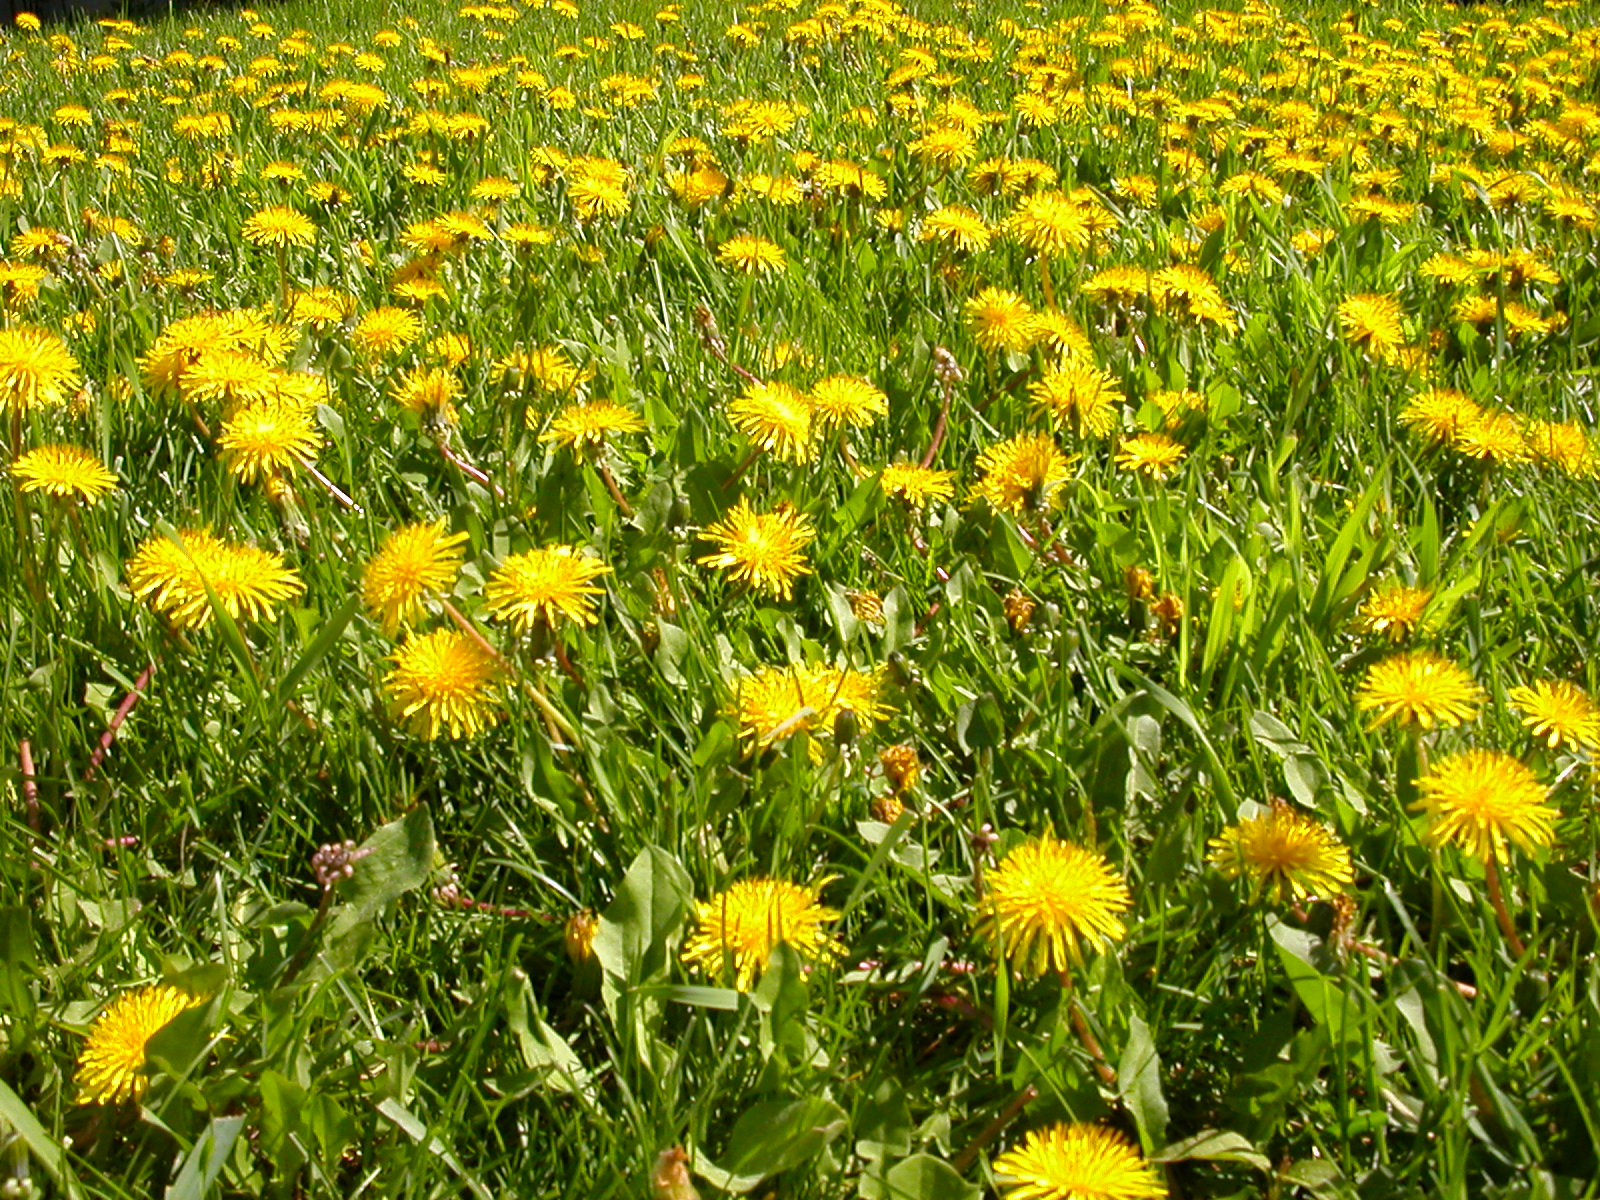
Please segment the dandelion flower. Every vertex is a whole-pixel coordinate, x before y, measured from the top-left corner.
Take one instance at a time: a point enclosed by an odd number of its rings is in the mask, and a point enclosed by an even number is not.
[[[1007,223],[1009,231],[1029,249],[1042,257],[1053,257],[1087,248],[1091,237],[1092,229],[1084,210],[1070,198],[1058,192],[1042,192],[1028,197],[1021,201]]]
[[[380,306],[363,315],[350,334],[351,342],[361,354],[370,358],[390,355],[416,341],[421,336],[423,328],[421,319],[407,310],[392,306]]]
[[[391,385],[390,394],[392,399],[402,407],[424,419],[452,424],[458,420],[458,414],[454,402],[463,395],[462,384],[449,369],[441,367],[418,367],[406,372]]]
[[[1403,726],[1417,726],[1424,730],[1452,727],[1470,719],[1476,714],[1482,694],[1470,675],[1455,663],[1430,651],[1418,650],[1386,658],[1371,667],[1355,695],[1357,709],[1375,713],[1367,728],[1372,729],[1391,721]]]
[[[274,369],[248,350],[217,347],[202,351],[180,377],[180,392],[186,400],[195,403],[214,403],[227,411],[266,400],[275,393]]]
[[[392,638],[403,624],[412,622],[421,612],[423,600],[431,594],[445,594],[453,588],[464,557],[462,548],[469,539],[466,533],[447,534],[444,518],[428,523],[410,524],[391,533],[363,571],[362,596],[367,609],[381,621],[384,633]]]
[[[486,609],[490,614],[508,619],[518,633],[524,633],[539,623],[552,630],[563,618],[581,625],[595,624],[598,618],[592,598],[604,591],[591,582],[612,569],[595,557],[585,555],[572,545],[554,545],[508,556],[489,578],[485,588]]]
[[[1226,828],[1220,836],[1210,841],[1210,860],[1229,878],[1249,877],[1254,896],[1265,893],[1281,904],[1313,897],[1327,898],[1354,881],[1349,852],[1324,826],[1280,801],[1264,812]]]
[[[1369,353],[1373,357],[1383,362],[1393,362],[1404,343],[1403,312],[1397,299],[1388,294],[1358,294],[1347,298],[1338,305],[1337,318],[1345,340]]]
[[[227,470],[242,482],[262,481],[282,475],[314,458],[322,442],[311,413],[303,406],[277,401],[240,407],[224,423],[218,435],[218,446],[224,453]]]
[[[64,407],[82,384],[78,362],[59,337],[49,331],[33,328],[0,330],[0,412],[25,413],[42,408]]]
[[[77,447],[62,445],[47,445],[21,454],[10,467],[22,492],[42,491],[56,497],[75,497],[91,504],[116,486],[117,477],[103,465],[95,455]]]
[[[1035,310],[1020,296],[1004,289],[989,287],[964,303],[964,313],[966,322],[979,346],[988,351],[1026,352],[1033,344],[1038,334]]]
[[[1145,433],[1125,438],[1118,449],[1114,461],[1121,469],[1141,474],[1152,480],[1164,480],[1178,468],[1187,454],[1187,447],[1163,433]]]
[[[843,947],[824,926],[841,914],[823,905],[819,896],[828,879],[806,887],[774,879],[760,878],[742,881],[694,907],[698,928],[684,943],[682,958],[691,967],[725,983],[731,967],[734,987],[749,992],[778,944],[788,945],[807,963],[828,963],[843,955]]]
[[[1584,690],[1569,682],[1541,680],[1533,685],[1514,687],[1509,694],[1510,703],[1523,715],[1522,724],[1530,730],[1533,737],[1543,742],[1552,750],[1564,744],[1600,750],[1600,710]]]
[[[79,1104],[114,1104],[142,1097],[148,1088],[146,1047],[150,1040],[176,1017],[204,1001],[170,985],[155,985],[123,993],[100,1013],[88,1031],[87,1040],[78,1057],[76,1079],[81,1091]]]
[[[1081,1123],[1060,1124],[1027,1134],[1023,1144],[996,1158],[993,1167],[1008,1200],[1144,1200],[1166,1196],[1167,1192],[1158,1170],[1140,1156],[1139,1151],[1114,1129]]]
[[[1432,445],[1442,445],[1452,442],[1463,425],[1482,416],[1482,410],[1478,404],[1461,392],[1449,389],[1433,389],[1410,398],[1403,407],[1400,414],[1401,423]]]
[[[894,711],[882,702],[880,673],[833,667],[767,666],[737,683],[734,710],[741,739],[761,751],[794,734],[831,733],[840,715],[847,712],[860,731],[887,719]]]
[[[1423,626],[1426,610],[1433,597],[1431,589],[1414,587],[1392,581],[1375,589],[1363,603],[1357,615],[1356,624],[1364,633],[1387,636],[1392,642],[1403,641]]]
[[[1026,974],[1063,973],[1083,959],[1081,941],[1100,946],[1122,939],[1126,931],[1117,915],[1132,906],[1127,885],[1100,854],[1046,834],[1018,845],[986,878],[986,890],[978,912],[978,935],[994,944]]]
[[[557,413],[538,440],[580,452],[595,453],[602,449],[611,435],[644,431],[645,425],[638,413],[610,401],[571,402]]]
[[[880,476],[880,486],[886,495],[898,498],[913,510],[920,511],[932,500],[950,500],[954,494],[955,472],[929,468],[907,463],[894,463],[885,467]]]
[[[727,406],[730,423],[760,448],[787,462],[804,463],[812,458],[812,407],[808,398],[791,386],[780,382],[751,384]]]
[[[1030,508],[1042,507],[1049,502],[1052,492],[1067,478],[1068,460],[1048,434],[1017,436],[986,448],[979,454],[976,465],[981,476],[972,493],[985,500],[997,511],[1018,515]]]
[[[494,690],[503,670],[496,658],[475,639],[455,629],[444,629],[410,639],[390,658],[396,665],[383,682],[395,714],[420,736],[431,741],[445,734],[456,739],[473,737],[496,721],[500,713]]]
[[[832,376],[815,383],[810,392],[813,414],[819,423],[832,426],[845,425],[856,427],[865,426],[888,412],[887,398],[884,392],[867,380],[850,376]]]
[[[269,619],[277,605],[302,593],[303,585],[296,574],[285,567],[279,555],[250,546],[229,543],[201,530],[186,530],[169,537],[158,535],[145,541],[126,565],[129,589],[137,599],[144,600],[182,629],[201,629],[209,623],[213,614],[212,598],[232,618]]]
[[[748,275],[766,274],[781,269],[785,262],[785,254],[781,247],[766,238],[750,235],[737,235],[724,242],[717,250],[716,259],[723,265]]]
[[[815,527],[806,515],[784,504],[771,513],[756,513],[747,499],[741,499],[719,522],[706,528],[700,536],[721,548],[718,552],[697,559],[700,565],[729,571],[736,580],[785,600],[790,599],[796,578],[811,573],[804,550],[816,536]]]
[[[966,253],[976,252],[987,248],[994,234],[982,216],[973,210],[963,206],[946,206],[929,213],[922,223],[919,240],[925,242],[936,242],[950,249]]]
[[[1452,843],[1465,853],[1486,863],[1492,858],[1503,865],[1508,861],[1507,842],[1513,843],[1527,854],[1554,844],[1556,810],[1544,804],[1548,791],[1525,764],[1498,751],[1471,750],[1448,757],[1416,782],[1420,798],[1411,808],[1426,814],[1431,823],[1426,837],[1434,847]]]
[[[309,246],[315,240],[316,226],[306,215],[291,207],[276,205],[260,210],[245,220],[241,232],[244,239],[254,245],[281,249],[291,246]]]
[[[1028,389],[1037,406],[1060,424],[1070,423],[1082,437],[1102,437],[1112,432],[1116,425],[1123,396],[1116,378],[1090,363],[1070,361],[1057,368],[1049,370]]]

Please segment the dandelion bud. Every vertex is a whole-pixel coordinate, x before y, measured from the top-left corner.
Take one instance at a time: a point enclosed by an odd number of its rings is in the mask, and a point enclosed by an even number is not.
[[[1020,635],[1026,628],[1036,607],[1034,601],[1018,588],[1014,588],[1004,597],[1003,608],[1007,621],[1014,635]]]
[[[898,794],[890,793],[875,799],[872,803],[870,810],[873,819],[886,824],[893,824],[906,809]]]
[[[671,1147],[659,1155],[651,1172],[652,1200],[699,1200],[698,1193],[692,1184],[687,1167],[688,1156],[682,1147]]]
[[[569,960],[575,965],[581,965],[594,958],[593,943],[598,930],[598,917],[591,909],[583,909],[569,917],[564,927],[564,947]]]
[[[1135,566],[1131,566],[1125,569],[1124,579],[1126,592],[1131,602],[1147,602],[1155,596],[1153,576],[1146,568]]]
[[[914,786],[920,774],[921,767],[915,747],[907,743],[886,748],[879,754],[879,761],[892,796],[899,796]]]
[[[852,613],[858,620],[868,624],[878,625],[884,622],[882,597],[876,591],[848,590],[846,594]]]

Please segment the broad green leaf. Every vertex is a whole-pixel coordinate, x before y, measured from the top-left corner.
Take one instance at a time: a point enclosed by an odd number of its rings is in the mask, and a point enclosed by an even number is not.
[[[1150,1156],[1152,1161],[1166,1163],[1190,1160],[1202,1160],[1244,1163],[1265,1172],[1272,1170],[1270,1160],[1247,1139],[1237,1133],[1229,1131],[1206,1130],[1180,1142],[1169,1145],[1161,1151]]]
[[[361,597],[359,592],[352,594],[325,622],[316,637],[282,679],[275,690],[274,703],[281,709],[292,697],[301,680],[327,655],[342,635],[361,605]]]
[[[1146,1023],[1135,1013],[1130,1018],[1129,1035],[1116,1071],[1119,1095],[1138,1127],[1141,1141],[1146,1151],[1164,1144],[1169,1113],[1161,1083],[1161,1063]]]
[[[70,1169],[61,1143],[47,1132],[27,1106],[5,1081],[0,1080],[0,1127],[8,1126],[20,1137],[35,1161],[42,1167],[51,1180],[64,1190],[71,1200],[75,1200],[83,1194],[77,1179]]]
[[[214,1118],[180,1165],[171,1184],[165,1191],[165,1200],[203,1200],[219,1178],[234,1144],[245,1124],[245,1116],[239,1115]]]
[[[946,1162],[926,1154],[917,1154],[898,1162],[881,1177],[863,1177],[858,1194],[864,1200],[979,1200],[983,1190],[977,1185],[967,1182]]]
[[[749,1107],[736,1123],[720,1166],[698,1157],[696,1172],[723,1190],[741,1194],[751,1191],[769,1177],[809,1161],[846,1129],[848,1122],[845,1112],[830,1100],[815,1096],[797,1100],[759,1102]]]
[[[619,994],[666,972],[692,901],[692,885],[686,872],[674,857],[658,847],[648,846],[635,857],[619,887],[615,899],[602,913],[592,948],[603,970],[601,999],[615,1021]]]

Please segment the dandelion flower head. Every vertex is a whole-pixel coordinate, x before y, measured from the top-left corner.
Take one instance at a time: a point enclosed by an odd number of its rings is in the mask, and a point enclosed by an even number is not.
[[[1431,651],[1419,650],[1392,656],[1373,664],[1354,695],[1357,709],[1372,713],[1369,730],[1391,721],[1403,727],[1414,725],[1424,730],[1457,726],[1475,716],[1483,694],[1469,674],[1455,663]]]
[[[1541,680],[1530,686],[1520,686],[1510,689],[1509,700],[1523,717],[1522,724],[1530,730],[1532,736],[1553,750],[1564,744],[1600,750],[1600,710],[1586,691],[1567,681]]]
[[[1127,886],[1102,855],[1046,834],[1016,846],[987,878],[985,894],[979,908],[978,935],[996,945],[1027,974],[1063,973],[1083,959],[1082,941],[1097,948],[1122,938],[1126,932],[1118,915],[1132,906]]]
[[[12,463],[11,472],[22,492],[42,491],[54,497],[79,499],[92,504],[116,486],[117,476],[107,469],[94,454],[74,446],[60,445],[47,445],[23,453]]]
[[[271,616],[277,605],[302,593],[303,585],[296,574],[284,566],[280,555],[251,546],[232,544],[201,530],[185,530],[171,536],[156,535],[142,543],[126,566],[129,590],[180,628],[197,630],[208,625],[214,612],[210,596],[232,619],[263,620]]]
[[[729,421],[754,444],[782,461],[804,463],[812,459],[812,405],[808,397],[789,385],[781,382],[753,383],[727,405]]]
[[[992,1166],[1007,1200],[1151,1200],[1168,1194],[1160,1174],[1124,1136],[1110,1128],[1073,1122],[1030,1132],[1021,1145],[997,1157]]]
[[[645,428],[643,420],[634,411],[608,400],[573,401],[560,410],[538,440],[580,452],[595,453],[604,447],[609,437],[616,434],[640,432]]]
[[[761,878],[736,882],[731,888],[695,905],[697,929],[686,941],[681,955],[687,965],[723,982],[728,979],[730,966],[733,984],[739,991],[750,991],[778,944],[788,945],[807,963],[828,963],[838,958],[844,950],[825,925],[839,917],[839,912],[821,904],[820,894],[828,879],[806,887],[775,879]]]
[[[35,328],[0,330],[0,412],[27,413],[37,409],[64,407],[82,384],[78,362],[59,337],[49,331]]]
[[[503,670],[496,658],[473,638],[452,628],[410,638],[391,658],[395,665],[385,678],[384,686],[396,716],[427,741],[435,740],[444,734],[456,739],[474,737],[497,720],[500,712],[495,690]]]
[[[1280,903],[1297,902],[1308,897],[1328,898],[1354,881],[1348,850],[1317,821],[1279,801],[1269,809],[1226,828],[1219,837],[1211,840],[1209,860],[1229,878],[1248,877],[1254,895],[1265,894]]]
[[[1527,765],[1499,751],[1471,750],[1445,758],[1417,782],[1420,798],[1411,808],[1427,815],[1430,824],[1426,839],[1435,847],[1451,843],[1479,861],[1508,862],[1508,842],[1529,853],[1554,844],[1554,822],[1560,813],[1545,804],[1547,791]]]
[[[1363,603],[1357,615],[1356,624],[1362,631],[1372,635],[1385,636],[1393,642],[1403,641],[1423,626],[1427,608],[1433,597],[1432,589],[1415,587],[1394,581],[1376,587]]]
[[[492,574],[485,587],[486,612],[507,619],[518,633],[524,633],[541,623],[552,630],[564,619],[580,625],[592,625],[599,619],[592,598],[604,592],[591,581],[612,571],[608,565],[570,545],[554,545],[508,556]]]
[[[931,500],[950,500],[954,495],[955,472],[935,469],[908,463],[893,463],[883,468],[880,478],[880,486],[885,494],[900,499],[911,509],[921,511]]]
[[[422,611],[422,603],[428,595],[448,593],[454,586],[463,558],[463,547],[469,539],[467,533],[448,533],[443,517],[432,522],[411,524],[391,532],[363,572],[362,597],[367,610],[380,619],[385,634],[392,638],[403,624],[413,622]]]
[[[1018,515],[1031,508],[1043,507],[1051,501],[1053,492],[1068,478],[1069,460],[1048,434],[1016,436],[986,448],[979,454],[976,465],[981,477],[973,489],[973,494],[986,501],[997,511]]]
[[[114,1104],[143,1097],[148,1087],[146,1047],[151,1038],[184,1011],[202,1004],[203,1000],[170,985],[156,985],[125,992],[102,1011],[89,1029],[86,1042],[78,1056],[76,1079],[81,1090],[79,1104]]]
[[[812,573],[804,549],[816,538],[816,530],[808,516],[785,504],[768,513],[757,513],[746,499],[741,499],[721,520],[702,531],[701,538],[719,547],[717,552],[696,559],[700,565],[728,571],[735,579],[758,590],[787,600],[791,598],[794,584],[798,577]]]

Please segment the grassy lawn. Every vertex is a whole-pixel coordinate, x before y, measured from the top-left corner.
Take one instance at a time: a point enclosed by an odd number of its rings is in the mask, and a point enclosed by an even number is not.
[[[301,3],[44,26],[24,15],[0,41],[0,1196],[764,1198],[1581,1197],[1600,1189],[1600,977],[1596,970],[1600,451],[1596,439],[1600,26],[1585,5],[1234,7],[849,2],[322,5]]]

